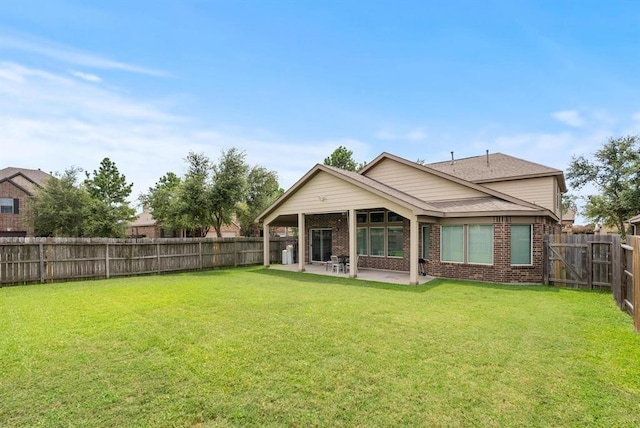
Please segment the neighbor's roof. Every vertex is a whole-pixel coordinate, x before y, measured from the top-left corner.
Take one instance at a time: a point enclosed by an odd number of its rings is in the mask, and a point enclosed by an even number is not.
[[[26,192],[32,195],[38,187],[44,187],[45,182],[53,176],[40,170],[36,170],[23,168],[8,167],[0,170],[0,181],[10,181],[17,186],[21,188]]]
[[[576,210],[574,209],[568,209],[567,212],[563,213],[562,217],[562,221],[575,221],[576,214]]]
[[[632,224],[636,223],[640,223],[640,214],[628,220],[628,222]]]
[[[482,183],[527,178],[551,176],[558,176],[561,189],[563,192],[567,190],[563,172],[560,170],[500,153],[491,153],[491,154],[427,164],[428,167],[438,170],[474,183]]]
[[[157,222],[149,211],[145,209],[142,213],[138,214],[137,218],[130,223],[129,224],[130,227],[132,227],[155,226]]]

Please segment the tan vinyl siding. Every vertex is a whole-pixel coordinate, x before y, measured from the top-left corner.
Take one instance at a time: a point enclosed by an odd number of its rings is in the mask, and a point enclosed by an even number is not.
[[[396,161],[389,159],[385,159],[369,171],[366,172],[366,176],[402,191],[425,201],[440,201],[466,199],[486,196],[486,194],[410,166],[404,165]]]
[[[538,178],[533,178],[509,181],[504,181],[489,183],[482,183],[483,186],[487,187],[548,209],[553,212],[556,212],[555,191],[557,184],[555,177],[542,177]]]
[[[395,212],[405,217],[409,217],[413,214],[409,209],[350,183],[324,172],[319,172],[289,198],[280,205],[266,220],[268,222],[280,215],[303,213],[309,214],[314,213],[342,212],[352,209],[362,209],[385,208]]]

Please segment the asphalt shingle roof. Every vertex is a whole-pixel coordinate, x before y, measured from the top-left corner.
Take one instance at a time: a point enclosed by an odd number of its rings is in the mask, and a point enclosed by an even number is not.
[[[492,154],[459,159],[433,163],[426,165],[429,167],[465,180],[476,183],[520,177],[541,175],[561,175],[563,171],[500,153],[492,153]]]
[[[36,190],[36,186],[43,187],[48,179],[52,177],[51,175],[43,171],[23,168],[8,167],[0,170],[0,181],[5,180],[9,180],[22,188],[32,194]]]

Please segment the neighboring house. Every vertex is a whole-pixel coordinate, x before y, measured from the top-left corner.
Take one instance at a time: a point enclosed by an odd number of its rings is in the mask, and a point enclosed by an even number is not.
[[[175,231],[161,227],[148,209],[144,208],[142,213],[138,214],[136,219],[130,223],[126,230],[127,237],[148,238],[167,238],[188,236],[187,231]],[[231,224],[225,225],[221,228],[222,237],[233,237],[240,236],[240,226],[233,221]],[[206,236],[209,238],[217,236],[214,228],[212,227]]]
[[[574,208],[569,208],[567,211],[562,214],[562,218],[561,220],[563,232],[570,232],[575,223],[576,211]]]
[[[136,219],[130,222],[125,232],[127,237],[142,238],[158,238],[163,237],[163,231],[147,208],[143,208],[143,211],[137,215]]]
[[[640,214],[628,220],[629,225],[630,223],[631,233],[633,235],[640,235]]]
[[[40,170],[36,170],[21,168],[8,167],[0,170],[0,237],[17,237],[34,236],[34,229],[29,225],[26,216],[27,200],[43,187],[48,179],[52,178],[51,175]]]
[[[596,235],[615,235],[619,234],[619,230],[617,227],[613,227],[599,224],[600,225],[596,225],[593,229],[593,233]]]
[[[357,174],[318,163],[257,218],[267,232],[273,226],[297,227],[299,231],[298,256],[299,270],[304,272],[304,263],[326,262],[331,255],[346,255],[361,268],[409,271],[410,284],[418,283],[419,259],[425,259],[426,273],[434,276],[504,282],[542,282],[543,238],[545,234],[561,232],[561,194],[567,190],[562,171],[499,153],[423,165],[384,152]],[[356,277],[355,263],[351,263],[350,275]],[[269,250],[269,240],[265,238],[265,255]]]

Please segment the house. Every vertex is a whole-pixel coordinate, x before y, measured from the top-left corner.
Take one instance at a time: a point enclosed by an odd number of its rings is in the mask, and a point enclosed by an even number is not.
[[[630,223],[631,233],[633,235],[640,235],[640,214],[628,220],[629,225]]]
[[[26,215],[27,201],[29,197],[34,196],[38,189],[42,188],[52,176],[40,170],[36,170],[21,168],[8,167],[0,170],[0,237],[18,237],[33,236],[34,232],[33,227],[29,225]]]
[[[501,282],[542,282],[543,238],[545,234],[561,232],[561,195],[567,189],[562,171],[500,153],[490,154],[462,159],[448,161],[422,165],[388,153],[382,153],[358,173],[351,172],[320,164],[316,165],[258,217],[266,233],[273,226],[298,227],[298,271],[304,271],[306,263],[323,263],[332,255],[344,255],[356,261],[359,268],[409,271],[409,284],[418,283],[419,260],[423,259],[426,273],[433,276]],[[265,267],[268,267],[269,241],[264,239]],[[356,263],[350,263],[349,276],[357,277]]]
[[[562,213],[561,223],[562,225],[562,229],[563,233],[567,233],[571,232],[573,226],[574,226],[576,215],[576,210],[573,208],[569,208],[567,211]]]
[[[149,210],[145,207],[141,213],[137,215],[136,219],[130,223],[125,232],[127,237],[148,238],[167,238],[187,236],[189,235],[187,231],[176,231],[164,228],[160,226]],[[239,225],[234,221],[229,224],[223,225],[221,229],[222,237],[235,237],[240,236],[241,231]],[[205,237],[217,237],[215,230],[211,228]]]

